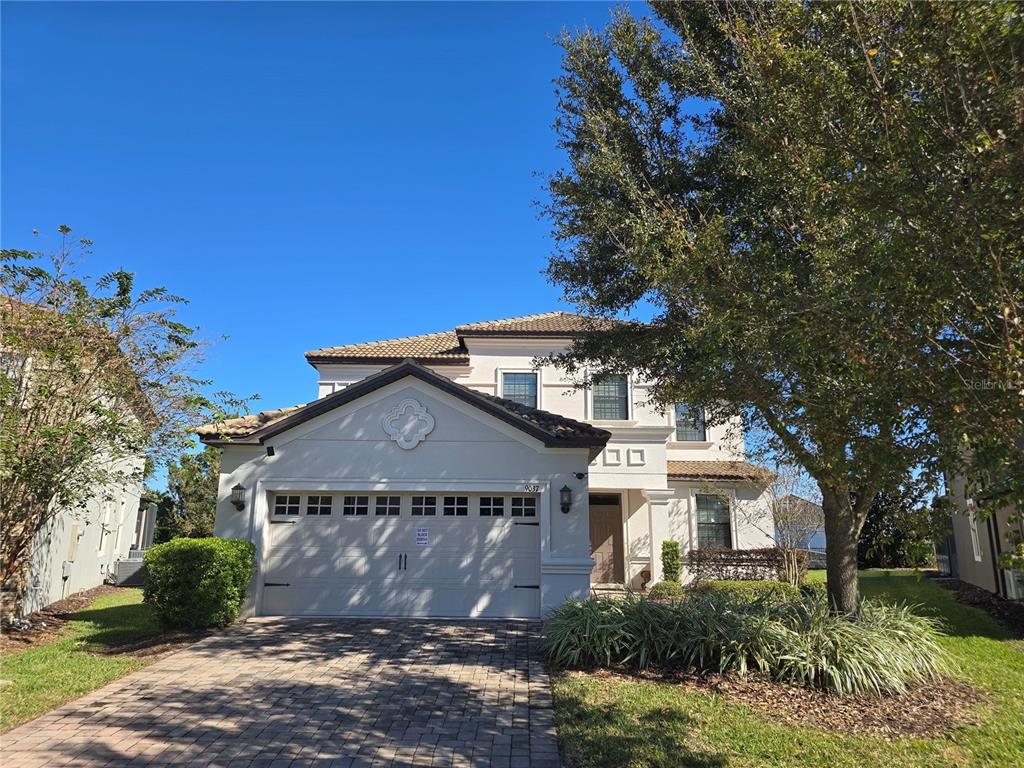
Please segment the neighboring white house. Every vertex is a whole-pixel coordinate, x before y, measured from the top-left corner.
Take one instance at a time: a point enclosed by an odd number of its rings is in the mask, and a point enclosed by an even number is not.
[[[257,569],[248,610],[263,615],[352,615],[537,617],[569,597],[584,597],[594,583],[638,587],[661,578],[660,550],[664,539],[677,539],[685,552],[702,545],[747,548],[773,545],[773,524],[765,490],[766,472],[744,461],[742,438],[722,427],[706,428],[702,414],[680,405],[665,414],[647,403],[648,385],[627,376],[606,378],[587,390],[576,389],[553,365],[534,366],[534,361],[565,349],[585,327],[585,318],[562,311],[462,326],[452,331],[315,350],[305,355],[318,374],[318,399],[302,406],[256,414],[200,428],[201,440],[224,449],[215,532],[224,537],[251,539],[257,545]]]
[[[119,562],[128,560],[133,550],[143,550],[152,543],[155,507],[150,505],[140,507],[141,486],[135,482],[120,486],[98,490],[92,499],[79,509],[63,510],[51,519],[48,525],[36,535],[32,549],[30,569],[20,608],[22,614],[31,613],[75,593],[98,586],[115,576]],[[127,476],[140,473],[144,458],[126,462],[122,472]]]

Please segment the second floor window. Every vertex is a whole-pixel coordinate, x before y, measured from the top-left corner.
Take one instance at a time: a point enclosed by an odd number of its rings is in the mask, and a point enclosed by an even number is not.
[[[604,420],[625,420],[629,419],[628,396],[628,383],[625,375],[609,375],[595,382],[593,386],[593,415],[595,419]]]
[[[502,398],[516,402],[529,407],[537,408],[537,373],[503,373],[502,378]]]
[[[707,547],[727,549],[732,549],[730,510],[728,498],[723,496],[702,494],[696,494],[698,547]]]
[[[706,442],[706,429],[703,409],[692,407],[681,403],[675,405],[676,441],[680,442],[695,441]]]

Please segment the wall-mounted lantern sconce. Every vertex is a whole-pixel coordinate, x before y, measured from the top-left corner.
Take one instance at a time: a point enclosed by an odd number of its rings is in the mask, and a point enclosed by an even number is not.
[[[266,456],[271,457],[275,456],[275,450],[273,446],[266,446]]]
[[[240,484],[236,484],[231,490],[231,495],[230,500],[236,509],[240,511],[245,507],[245,501],[246,489]]]
[[[563,486],[560,491],[560,499],[561,511],[564,513],[568,513],[571,507],[572,501],[572,490],[567,486]]]

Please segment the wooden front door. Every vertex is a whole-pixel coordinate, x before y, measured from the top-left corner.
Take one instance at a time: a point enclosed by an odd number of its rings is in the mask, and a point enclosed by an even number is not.
[[[618,496],[606,494],[592,494],[590,498],[589,516],[590,530],[590,554],[595,563],[591,576],[591,584],[622,584],[624,580],[623,543],[623,530],[621,504]]]

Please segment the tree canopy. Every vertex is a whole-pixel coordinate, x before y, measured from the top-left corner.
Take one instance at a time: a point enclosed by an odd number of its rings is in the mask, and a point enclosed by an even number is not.
[[[655,400],[704,406],[711,424],[742,412],[749,427],[765,428],[776,455],[803,465],[821,488],[828,544],[829,595],[839,610],[857,611],[856,542],[876,493],[896,490],[913,480],[934,484],[942,471],[966,472],[979,484],[1005,483],[1024,493],[1024,461],[1015,442],[1023,429],[1021,301],[1024,296],[1024,36],[1019,5],[889,2],[816,4],[725,2],[653,3],[653,20],[619,11],[608,29],[565,34],[556,129],[569,164],[550,179],[550,214],[559,246],[548,272],[570,300],[596,316],[618,316],[652,306],[653,320],[588,333],[560,363],[590,376],[609,370],[635,370],[653,381]]]

